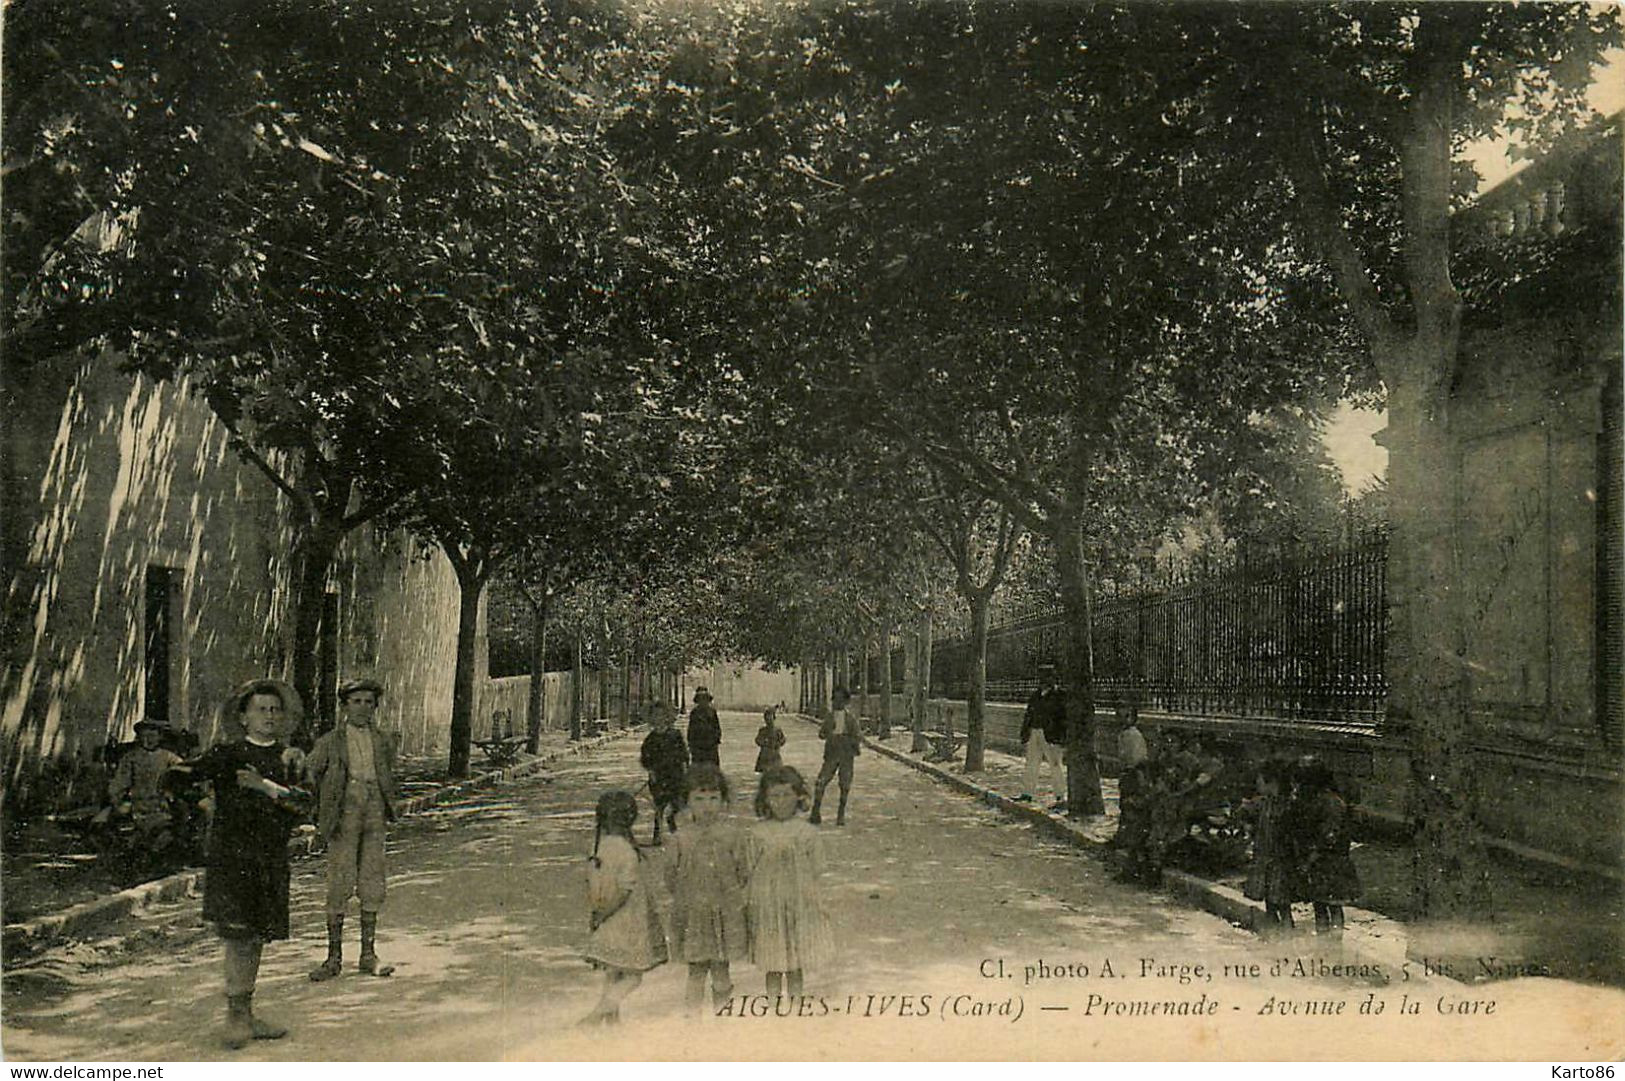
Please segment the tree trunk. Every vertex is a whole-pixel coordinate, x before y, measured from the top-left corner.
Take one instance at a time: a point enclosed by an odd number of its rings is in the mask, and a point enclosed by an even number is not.
[[[579,741],[582,737],[582,719],[584,691],[584,679],[583,646],[581,632],[577,630],[574,643],[574,654],[571,683],[570,740]]]
[[[631,666],[630,659],[623,639],[623,647],[621,655],[620,688],[620,700],[617,719],[620,727],[625,728],[630,724],[631,706],[630,700],[632,691],[631,678]]]
[[[526,752],[533,755],[540,754],[540,737],[545,725],[545,686],[547,601],[545,595],[540,602],[532,604],[533,624],[531,640],[530,677],[527,700],[526,731],[527,735]]]
[[[290,739],[294,745],[309,749],[317,731],[318,712],[317,680],[319,628],[329,571],[344,533],[343,526],[329,515],[323,515],[300,529],[296,543],[293,605],[292,682],[305,711],[298,730]],[[335,718],[320,718],[331,723]]]
[[[974,590],[967,598],[971,611],[970,670],[965,767],[965,772],[979,772],[985,768],[985,754],[986,660],[991,597]]]
[[[1486,861],[1478,832],[1473,729],[1467,703],[1469,673],[1465,662],[1466,644],[1457,597],[1455,508],[1456,450],[1442,416],[1429,417],[1424,395],[1410,386],[1390,386],[1390,423],[1384,440],[1389,447],[1392,532],[1389,549],[1390,632],[1386,665],[1390,682],[1387,723],[1410,742],[1410,815],[1416,826],[1412,886],[1416,912],[1435,918],[1482,911],[1489,899]]]
[[[480,564],[454,559],[459,585],[459,610],[450,731],[449,773],[455,779],[469,776],[475,690],[474,683],[479,604],[486,577]]]
[[[1054,540],[1059,565],[1063,611],[1066,622],[1067,736],[1065,753],[1068,815],[1075,818],[1105,813],[1095,745],[1092,640],[1092,612],[1083,531],[1075,509],[1070,507],[1065,521],[1057,524]]]
[[[930,696],[932,651],[932,620],[930,610],[927,606],[921,613],[916,638],[916,679],[914,689],[914,727],[915,751],[923,750],[924,745],[924,733],[928,725]]]
[[[879,738],[884,739],[889,737],[891,729],[892,703],[891,642],[892,628],[888,626],[882,631],[879,647],[880,678],[877,690],[880,698],[878,711],[879,721]]]
[[[860,717],[867,717],[872,716],[870,703],[869,672],[870,655],[868,639],[866,635],[860,645],[858,652],[859,658],[858,679],[860,698],[860,706],[859,713]]]

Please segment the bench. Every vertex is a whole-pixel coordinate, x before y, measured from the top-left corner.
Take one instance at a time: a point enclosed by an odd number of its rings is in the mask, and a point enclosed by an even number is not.
[[[494,766],[506,766],[514,764],[518,759],[527,741],[527,736],[517,735],[472,741],[484,753],[487,763]]]
[[[928,762],[948,762],[955,761],[964,741],[950,730],[925,733],[932,747],[926,758]]]

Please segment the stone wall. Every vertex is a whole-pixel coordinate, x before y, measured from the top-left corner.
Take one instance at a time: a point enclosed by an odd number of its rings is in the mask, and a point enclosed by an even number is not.
[[[800,690],[798,669],[792,668],[771,671],[747,664],[731,664],[687,671],[683,677],[683,695],[685,707],[692,707],[692,692],[698,686],[705,685],[713,696],[713,705],[719,710],[758,711],[771,704],[783,703],[785,707],[793,709],[799,701]]]
[[[1617,772],[1490,748],[1479,748],[1477,772],[1481,794],[1480,822],[1487,839],[1597,868],[1619,868],[1625,851],[1619,826],[1620,790]],[[1168,732],[1200,736],[1230,760],[1255,761],[1274,755],[1292,758],[1312,753],[1326,761],[1341,778],[1358,785],[1357,809],[1368,829],[1401,830],[1407,816],[1408,754],[1404,746],[1372,732],[1339,731],[1288,722],[1143,713],[1139,724],[1153,748]],[[1025,707],[1008,703],[986,703],[984,718],[986,746],[1010,754],[1022,754],[1018,739]],[[1123,720],[1113,711],[1099,710],[1096,716],[1096,745],[1103,775],[1116,776],[1121,770],[1115,747]],[[928,706],[927,731],[940,730],[946,718],[960,736],[967,730],[968,704],[962,700],[932,699]],[[906,696],[894,695],[892,703],[894,734],[910,728]],[[872,698],[868,714],[878,712],[878,698]]]
[[[526,732],[528,702],[531,676],[518,676],[485,680],[478,696],[473,725],[474,739],[487,738],[491,733],[494,714],[501,710],[510,720],[516,735]],[[564,730],[569,728],[572,673],[568,671],[546,672],[543,678],[543,701],[544,730]],[[584,680],[583,719],[593,719],[597,717],[598,697],[598,672],[588,671]]]

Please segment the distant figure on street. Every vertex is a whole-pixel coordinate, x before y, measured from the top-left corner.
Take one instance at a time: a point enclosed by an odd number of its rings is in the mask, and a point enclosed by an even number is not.
[[[1038,689],[1027,703],[1021,733],[1026,755],[1024,790],[1017,798],[1022,801],[1031,801],[1037,791],[1041,764],[1049,763],[1051,785],[1054,797],[1051,805],[1060,805],[1065,799],[1066,785],[1063,762],[1063,755],[1066,738],[1066,694],[1056,687],[1054,664],[1041,664],[1038,670]]]
[[[716,711],[711,705],[712,697],[706,686],[699,686],[694,693],[694,706],[689,715],[687,739],[691,761],[695,763],[707,762],[720,766],[719,751],[721,736],[720,720]]]
[[[821,823],[821,806],[825,791],[832,778],[839,777],[839,801],[836,826],[846,825],[846,813],[852,781],[855,758],[860,754],[862,738],[859,718],[848,708],[850,694],[844,687],[838,686],[832,692],[832,713],[820,726],[819,736],[824,742],[823,763],[816,780],[814,800],[808,821],[815,826]]]
[[[682,734],[675,727],[675,710],[669,703],[661,702],[654,707],[653,729],[641,744],[640,764],[648,774],[648,785],[655,810],[652,843],[659,844],[663,816],[672,834],[677,832],[676,816],[684,803],[684,779],[689,767],[689,751]]]
[[[646,865],[631,833],[638,811],[635,798],[629,792],[614,790],[603,793],[596,806],[594,846],[588,869],[589,937],[583,957],[604,976],[600,999],[581,1025],[612,1025],[620,1022],[620,1008],[626,997],[641,984],[643,974],[668,960],[667,941],[646,878]]]
[[[755,742],[759,749],[754,772],[763,773],[782,764],[781,749],[786,741],[786,734],[776,724],[777,707],[770,706],[763,712],[763,724],[756,735]]]
[[[368,975],[389,976],[394,966],[380,965],[375,946],[378,917],[385,895],[385,835],[398,795],[395,773],[395,741],[375,726],[375,713],[383,692],[381,684],[369,679],[349,681],[337,690],[343,722],[318,738],[305,764],[318,799],[317,828],[327,842],[326,899],[328,950],[324,962],[309,973],[312,981],[324,981],[341,974],[344,913],[351,895],[360,899],[361,947],[358,969]]]
[[[243,732],[177,769],[212,784],[216,806],[204,885],[203,915],[223,941],[228,1015],[223,1044],[237,1050],[253,1039],[279,1039],[287,1029],[254,1016],[252,1005],[264,944],[289,937],[289,835],[301,816],[308,811],[308,798],[292,786],[303,765],[304,753],[281,742],[291,719],[297,724],[298,698],[291,688],[275,680],[256,680],[239,689],[222,712],[228,724]]]

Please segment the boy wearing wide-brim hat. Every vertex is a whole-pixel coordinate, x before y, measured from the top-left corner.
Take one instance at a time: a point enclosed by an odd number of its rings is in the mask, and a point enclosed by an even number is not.
[[[177,769],[212,783],[216,805],[204,887],[203,916],[216,930],[225,945],[225,978],[228,1009],[225,1046],[240,1049],[252,1039],[279,1039],[287,1029],[254,1016],[252,1004],[264,944],[289,936],[289,835],[307,808],[300,792],[292,786],[303,765],[303,752],[282,743],[283,736],[302,714],[299,698],[292,688],[278,680],[260,679],[240,686],[220,711],[231,738]]]
[[[317,798],[317,829],[327,843],[326,904],[328,951],[324,962],[309,974],[314,982],[338,976],[342,969],[342,943],[345,912],[350,896],[359,896],[361,931],[360,972],[387,977],[394,967],[380,964],[375,945],[378,916],[385,895],[385,834],[388,822],[394,819],[397,795],[394,740],[376,728],[375,714],[383,692],[382,685],[370,678],[346,682],[336,693],[343,719],[337,727],[318,738],[307,759],[306,769]]]

